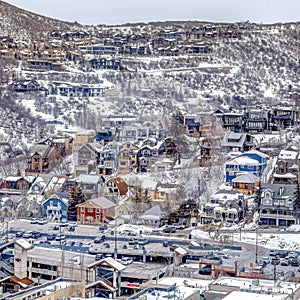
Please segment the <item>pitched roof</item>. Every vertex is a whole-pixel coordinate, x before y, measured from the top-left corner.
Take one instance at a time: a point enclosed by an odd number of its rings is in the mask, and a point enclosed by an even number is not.
[[[126,182],[120,177],[115,177],[113,178],[112,178],[107,182],[111,181],[115,183],[115,184],[118,188],[120,196],[126,195],[128,191],[128,186]]]
[[[116,206],[116,204],[108,199],[104,197],[101,197],[97,198],[91,199],[83,203],[78,205],[79,207],[84,206],[86,206],[86,204],[91,203],[104,209],[114,207]]]
[[[249,172],[245,173],[244,173],[241,175],[232,180],[232,182],[245,183],[255,183],[260,182],[260,181],[259,177],[258,177],[252,173],[247,173]]]

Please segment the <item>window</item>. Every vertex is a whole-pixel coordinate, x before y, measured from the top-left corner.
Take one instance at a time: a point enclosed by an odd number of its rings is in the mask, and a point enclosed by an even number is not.
[[[34,157],[34,162],[38,163],[39,161],[39,157]]]
[[[84,209],[86,208],[82,207],[80,208],[82,213],[83,211],[84,213]]]
[[[88,210],[88,212],[93,212],[93,208],[91,207],[89,207]]]
[[[97,220],[100,220],[100,216],[98,214],[96,217]]]
[[[97,208],[96,211],[98,213],[100,213],[100,208]]]

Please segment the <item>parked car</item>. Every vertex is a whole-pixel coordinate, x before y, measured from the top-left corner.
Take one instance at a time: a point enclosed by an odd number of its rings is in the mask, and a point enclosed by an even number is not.
[[[32,238],[33,236],[33,232],[31,231],[27,231],[23,234],[23,238]]]
[[[129,242],[128,240],[129,245],[134,245],[138,244],[138,240],[136,239],[131,238],[130,240],[129,238]]]
[[[68,229],[68,231],[73,232],[75,231],[75,227],[74,226],[70,226]]]
[[[149,240],[145,238],[142,238],[138,239],[138,244],[141,245],[145,245],[149,243]]]
[[[199,270],[199,274],[204,275],[210,275],[211,273],[211,268],[209,267],[205,267]]]
[[[271,260],[271,264],[274,265],[279,265],[280,263],[280,258],[276,257],[273,257]]]
[[[176,228],[171,226],[168,226],[164,228],[163,231],[165,233],[175,233],[176,232]]]
[[[47,220],[45,219],[41,219],[37,220],[37,222],[38,225],[43,225],[47,224]]]
[[[95,261],[98,261],[106,257],[102,254],[100,253],[98,254],[96,254],[95,259]]]
[[[33,231],[32,233],[32,237],[36,239],[42,236],[41,232],[37,231]]]
[[[94,242],[95,244],[99,243],[97,244],[104,242],[106,238],[105,235],[102,235],[102,236],[95,239]]]
[[[17,238],[23,237],[24,232],[20,232],[22,231],[18,232],[15,234],[16,239]]]
[[[289,266],[290,264],[290,263],[289,259],[284,258],[283,260],[282,258],[280,265],[285,266]]]
[[[133,259],[128,257],[123,257],[120,261],[122,264],[127,265],[132,263],[133,261]]]
[[[101,224],[99,227],[100,232],[101,231],[109,229],[108,228],[107,224]]]
[[[171,226],[173,226],[178,230],[182,230],[186,228],[186,225],[177,223],[175,223]]]
[[[37,218],[36,220],[35,218],[31,220],[30,223],[33,224],[37,224]]]
[[[66,239],[65,235],[57,235],[55,238],[56,241],[62,241]]]
[[[172,245],[172,242],[170,241],[164,241],[163,243],[163,247],[168,247]]]
[[[297,258],[293,258],[295,259],[292,259],[290,265],[295,267],[299,267],[299,262]]]
[[[101,246],[104,248],[110,248],[110,244],[109,243],[105,243]]]
[[[59,230],[59,226],[58,225],[54,225],[53,228],[53,230]]]
[[[48,234],[47,239],[49,241],[55,240],[56,236],[56,234]]]

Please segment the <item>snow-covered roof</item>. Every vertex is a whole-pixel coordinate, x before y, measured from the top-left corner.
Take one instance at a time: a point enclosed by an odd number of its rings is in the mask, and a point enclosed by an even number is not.
[[[98,175],[94,174],[96,175],[85,174],[81,174],[77,177],[76,181],[81,183],[94,184],[94,185],[98,183],[101,178],[102,178],[101,175]]]
[[[154,206],[149,209],[140,216],[139,219],[148,220],[159,220],[161,218],[162,214],[162,212],[160,206],[156,205],[157,206]]]
[[[281,150],[279,154],[278,159],[287,160],[294,160],[296,159],[298,155],[298,151],[294,151],[283,149],[285,150]]]
[[[174,249],[174,253],[175,251],[178,255],[179,254],[183,256],[188,254],[188,251],[181,247],[177,247]]]
[[[273,176],[275,178],[280,178],[289,179],[293,179],[297,178],[297,176],[291,173],[281,174],[274,173]]]
[[[252,166],[259,166],[260,164],[260,162],[259,161],[246,156],[238,156],[240,157],[236,157],[226,162],[226,165],[234,165],[245,166],[243,165]]]
[[[18,239],[14,242],[25,250],[29,250],[33,248],[34,246],[24,239]]]
[[[243,173],[242,175],[238,176],[232,180],[232,182],[247,183],[255,183],[260,182],[260,180],[257,176],[252,173]]]
[[[149,178],[147,178],[143,180],[141,185],[142,189],[147,190],[155,190],[156,188],[158,183],[153,180]]]
[[[116,204],[108,199],[104,197],[101,197],[97,198],[91,199],[87,201],[86,202],[79,205],[79,206],[83,206],[85,204],[89,202],[92,202],[98,206],[99,206],[104,209],[107,208],[113,207],[117,205]]]

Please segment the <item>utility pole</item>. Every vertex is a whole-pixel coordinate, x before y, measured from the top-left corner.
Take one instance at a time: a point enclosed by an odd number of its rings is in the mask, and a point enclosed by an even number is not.
[[[255,261],[257,265],[258,262],[258,226],[256,229],[256,237],[255,252]]]

